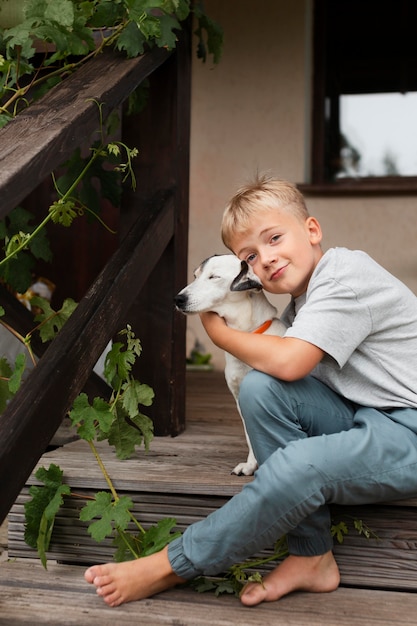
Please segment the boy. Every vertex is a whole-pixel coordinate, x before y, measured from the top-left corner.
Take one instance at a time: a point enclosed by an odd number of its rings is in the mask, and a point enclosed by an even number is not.
[[[302,195],[289,183],[264,176],[238,191],[226,208],[222,224],[222,239],[232,252],[252,266],[268,292],[291,294],[291,301],[282,318],[289,327],[284,337],[244,333],[227,327],[221,317],[211,313],[201,315],[204,327],[215,344],[249,364],[253,369],[241,384],[239,401],[259,467],[254,479],[222,508],[187,529],[182,537],[157,554],[130,562],[89,567],[84,576],[109,606],[143,598],[202,574],[215,574],[265,548],[286,532],[290,555],[264,580],[264,584],[248,583],[240,596],[245,606],[278,599],[296,589],[322,593],[337,589],[340,574],[332,553],[328,503],[363,504],[417,495],[417,298],[400,282],[362,252],[336,248],[323,253],[321,246],[322,234],[319,222],[308,214]]]

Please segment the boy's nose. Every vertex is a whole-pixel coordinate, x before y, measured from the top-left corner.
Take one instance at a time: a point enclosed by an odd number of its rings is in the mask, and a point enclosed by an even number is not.
[[[273,263],[276,261],[276,255],[270,251],[262,254],[260,256],[262,267],[267,268]]]

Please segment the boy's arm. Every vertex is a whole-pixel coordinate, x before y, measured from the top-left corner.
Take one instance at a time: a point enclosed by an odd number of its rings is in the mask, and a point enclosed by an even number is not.
[[[282,380],[291,381],[300,379],[309,374],[322,359],[324,352],[316,346],[300,339],[262,334],[249,333],[233,329],[227,326],[223,318],[212,312],[200,314],[204,328],[214,344],[246,363],[251,367],[260,371],[271,375]]]

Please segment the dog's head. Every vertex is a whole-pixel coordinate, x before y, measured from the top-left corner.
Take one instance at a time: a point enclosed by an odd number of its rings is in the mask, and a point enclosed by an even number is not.
[[[176,308],[185,314],[199,313],[210,311],[219,312],[219,308],[225,306],[228,301],[237,302],[241,293],[253,290],[260,291],[263,286],[246,262],[233,255],[227,254],[225,255],[217,255],[210,257],[201,263],[194,273],[194,281],[178,293],[175,299]]]

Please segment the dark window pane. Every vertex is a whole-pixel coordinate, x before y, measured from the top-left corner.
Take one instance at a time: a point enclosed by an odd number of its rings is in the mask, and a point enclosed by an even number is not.
[[[318,184],[337,182],[347,178],[357,179],[373,177],[417,177],[417,0],[315,0],[314,66],[314,86],[312,182]]]

